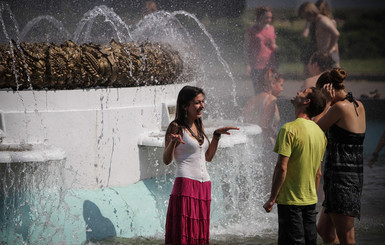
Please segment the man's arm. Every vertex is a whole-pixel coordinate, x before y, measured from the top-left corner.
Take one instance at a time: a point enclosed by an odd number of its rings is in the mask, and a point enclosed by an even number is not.
[[[316,191],[318,191],[321,178],[322,174],[321,169],[322,163],[321,163],[316,174],[316,178],[315,182],[316,186]]]
[[[368,162],[369,167],[371,167],[372,168],[374,163],[378,160],[378,157],[379,153],[384,146],[385,144],[385,130],[381,137],[379,142],[378,143],[376,148]]]
[[[285,180],[287,171],[287,166],[289,159],[289,157],[284,156],[280,154],[279,154],[276,166],[274,172],[273,176],[271,192],[270,197],[267,202],[263,205],[263,208],[267,211],[265,212],[270,212],[276,200],[278,194]]]

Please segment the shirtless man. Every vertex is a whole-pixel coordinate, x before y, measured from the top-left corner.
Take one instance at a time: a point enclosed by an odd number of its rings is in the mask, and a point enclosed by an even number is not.
[[[330,54],[326,52],[322,52],[316,51],[310,58],[307,67],[309,77],[307,78],[301,87],[301,90],[304,90],[308,88],[315,87],[317,81],[321,74],[332,69],[334,64],[334,62]]]
[[[339,67],[339,58],[338,41],[340,34],[336,27],[336,23],[328,17],[320,14],[318,8],[314,4],[309,2],[304,2],[300,7],[298,13],[301,18],[306,20],[309,22],[315,22],[315,34],[317,46],[317,51],[329,53],[332,57],[334,62],[334,67]]]

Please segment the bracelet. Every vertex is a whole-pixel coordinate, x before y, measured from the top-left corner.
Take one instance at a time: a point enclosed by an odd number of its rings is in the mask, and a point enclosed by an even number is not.
[[[221,138],[221,134],[216,131],[214,131],[213,136],[214,139],[219,140]]]
[[[373,151],[372,156],[377,159],[379,154],[379,153],[374,152]]]

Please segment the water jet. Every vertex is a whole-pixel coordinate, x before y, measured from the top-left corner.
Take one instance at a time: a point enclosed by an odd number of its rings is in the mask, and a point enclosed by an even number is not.
[[[162,237],[168,196],[171,191],[174,169],[161,164],[161,155],[164,145],[163,138],[165,128],[173,118],[177,94],[184,85],[193,84],[212,90],[202,67],[193,38],[175,15],[181,14],[199,22],[194,16],[184,11],[170,13],[162,11],[143,18],[133,31],[107,6],[97,6],[85,14],[76,29],[73,41],[64,41],[57,43],[41,41],[31,42],[25,40],[43,19],[50,21],[63,30],[65,25],[46,15],[30,21],[19,35],[12,37],[6,26],[2,27],[8,43],[1,44],[0,69],[1,82],[0,101],[2,140],[0,153],[2,187],[0,191],[3,200],[0,207],[1,218],[5,221],[0,229],[0,242],[40,244],[64,243],[78,244],[87,240],[101,240],[112,236],[123,237]],[[229,224],[257,227],[272,221],[254,207],[266,190],[256,186],[262,182],[252,180],[256,176],[261,176],[260,172],[247,170],[255,167],[255,160],[262,156],[252,147],[261,130],[257,125],[242,125],[242,129],[230,139],[223,136],[217,159],[208,167],[214,181],[213,218],[214,234],[228,233],[233,227]],[[91,41],[96,17],[104,17],[116,34],[107,42]],[[216,127],[235,123],[218,117],[222,112],[220,104],[213,103],[211,107],[212,113],[204,119],[209,136]],[[218,48],[208,32],[204,29],[218,56],[218,61],[228,70],[228,66],[221,56]],[[0,8],[2,15],[13,13],[3,2]],[[254,188],[257,193],[254,197],[248,197],[243,194]],[[235,102],[235,91],[233,85],[228,97]],[[208,93],[208,101],[215,101],[215,95]],[[232,73],[228,71],[229,81],[234,84]],[[254,219],[248,220],[251,211]],[[253,234],[252,228],[245,233]]]

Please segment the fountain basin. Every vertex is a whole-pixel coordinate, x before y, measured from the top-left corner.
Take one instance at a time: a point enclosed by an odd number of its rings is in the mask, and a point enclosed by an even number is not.
[[[5,201],[14,204],[15,213],[5,215],[9,221],[7,229],[0,230],[1,235],[6,234],[3,241],[11,241],[60,243],[66,241],[72,244],[78,244],[90,239],[101,239],[111,236],[129,237],[144,236],[163,236],[168,197],[171,191],[175,169],[175,164],[167,166],[161,162],[164,144],[164,131],[173,118],[175,103],[178,93],[185,84],[124,88],[109,88],[66,90],[16,91],[0,90],[0,102],[1,126],[5,136],[0,153],[1,161],[7,163],[1,173],[7,173],[8,169],[14,169],[19,163],[21,171],[26,167],[32,170],[19,178],[21,182],[36,184],[32,189],[24,190],[29,185],[14,182],[21,187],[14,193],[8,193]],[[235,154],[262,131],[257,125],[241,125],[233,121],[216,121],[209,119],[204,119],[206,134],[210,137],[216,128],[224,126],[239,126],[241,130],[231,132],[231,136],[223,135],[219,144],[218,165],[214,161],[211,165],[220,168],[227,159],[240,158]],[[41,178],[35,178],[37,162],[43,162],[48,159],[58,159],[65,156],[65,161],[48,161],[47,168],[39,168]],[[13,224],[15,220],[24,220],[19,217],[33,217],[24,219],[25,227],[22,232]],[[221,184],[216,193],[217,200],[222,200],[222,189]],[[222,222],[223,214],[219,210],[216,223]],[[213,209],[221,210],[221,205],[214,202]],[[24,203],[28,203],[29,209],[24,210]],[[213,175],[213,179],[220,179],[223,177]],[[55,146],[59,152],[47,146]]]
[[[3,143],[16,145],[22,142],[38,144],[45,144],[55,146],[63,150],[66,154],[65,169],[72,169],[64,172],[66,184],[79,189],[94,189],[108,187],[126,186],[141,181],[138,140],[139,135],[150,131],[161,130],[162,124],[162,104],[172,104],[183,84],[173,84],[171,85],[124,88],[119,88],[64,90],[18,91],[0,90],[0,108],[3,130],[6,136]],[[17,155],[13,153],[3,157],[9,160]]]
[[[28,162],[41,163],[51,161],[59,161],[65,159],[66,155],[62,149],[44,144],[0,144],[0,163],[19,163]]]

